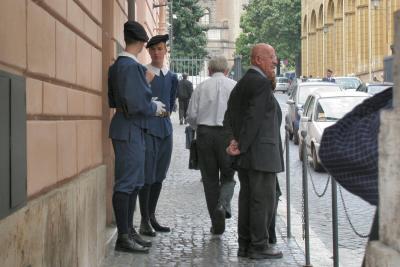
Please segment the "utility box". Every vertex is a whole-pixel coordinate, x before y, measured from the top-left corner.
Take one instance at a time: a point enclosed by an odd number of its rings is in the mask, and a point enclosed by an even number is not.
[[[0,71],[0,220],[26,204],[27,196],[27,146],[26,142],[27,138],[26,129],[26,82],[24,77]]]

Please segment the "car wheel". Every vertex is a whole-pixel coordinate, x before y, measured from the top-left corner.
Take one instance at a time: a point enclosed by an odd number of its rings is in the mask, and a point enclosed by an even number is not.
[[[316,151],[313,145],[312,148],[312,166],[315,171],[322,171],[323,169],[320,163],[318,163],[318,161]]]

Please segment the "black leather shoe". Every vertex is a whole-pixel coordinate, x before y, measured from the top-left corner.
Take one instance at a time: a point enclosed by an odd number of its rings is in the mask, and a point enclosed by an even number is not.
[[[283,257],[283,256],[282,252],[274,247],[270,246],[260,250],[252,249],[251,248],[248,252],[248,257],[252,259],[278,259]]]
[[[144,221],[142,220],[140,225],[139,232],[142,235],[153,237],[157,236],[156,235],[156,233],[153,229],[152,226],[151,226],[149,221]]]
[[[115,249],[117,251],[133,253],[149,253],[149,248],[145,247],[142,246],[131,239],[129,238],[129,234],[121,234],[120,236],[119,234],[116,242]]]
[[[154,215],[151,215],[150,217],[150,221],[151,225],[155,231],[160,232],[170,232],[170,228],[165,226],[161,226],[157,221]]]
[[[214,234],[220,235],[221,233],[222,235],[225,230],[225,217],[226,213],[225,209],[222,205],[218,204],[213,213],[213,230]]]
[[[238,257],[248,257],[248,249],[243,247],[239,247],[237,254]]]
[[[150,247],[152,246],[152,242],[151,241],[145,240],[138,234],[134,228],[130,228],[130,232],[129,234],[130,238],[134,240],[137,243],[144,247]]]

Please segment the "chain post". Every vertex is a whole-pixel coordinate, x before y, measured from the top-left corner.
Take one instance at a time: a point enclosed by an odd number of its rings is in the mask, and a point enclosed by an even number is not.
[[[291,214],[290,195],[290,168],[289,143],[289,132],[287,124],[285,127],[285,146],[286,166],[286,185],[287,205],[287,238],[291,238],[292,237],[291,232]]]
[[[334,267],[339,267],[339,258],[338,237],[338,224],[337,203],[337,185],[336,180],[333,178],[331,179],[332,183],[332,223],[333,243],[333,259]]]
[[[307,132],[302,130],[301,134],[303,142],[302,143],[303,148],[302,151],[303,154],[302,169],[303,195],[304,199],[304,216],[305,230],[304,228],[305,236],[305,257],[306,263],[303,267],[308,267],[312,266],[310,262],[310,247],[309,226],[309,220],[308,199],[308,180],[307,169],[308,159],[306,147],[306,141]]]

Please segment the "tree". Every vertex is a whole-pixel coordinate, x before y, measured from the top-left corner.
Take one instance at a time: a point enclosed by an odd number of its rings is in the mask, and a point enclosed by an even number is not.
[[[245,11],[241,18],[240,25],[242,32],[236,41],[236,54],[242,55],[243,61],[243,65],[250,65],[250,47],[255,44],[260,43],[268,43],[274,47],[279,58],[288,60],[289,67],[294,67],[296,56],[300,53],[301,45],[300,39],[301,29],[301,0],[250,0],[248,5],[245,7]]]
[[[198,0],[174,0],[172,10],[177,19],[173,19],[173,46],[171,55],[172,59],[185,58],[198,58],[203,59],[207,54],[205,48],[207,44],[207,40],[205,32],[206,29],[199,24],[199,20],[204,14],[202,7],[198,4]],[[173,69],[177,72],[187,72],[187,67],[183,66],[184,62],[173,62]],[[202,69],[203,60],[195,62],[191,72],[189,75],[197,75],[198,70]]]

